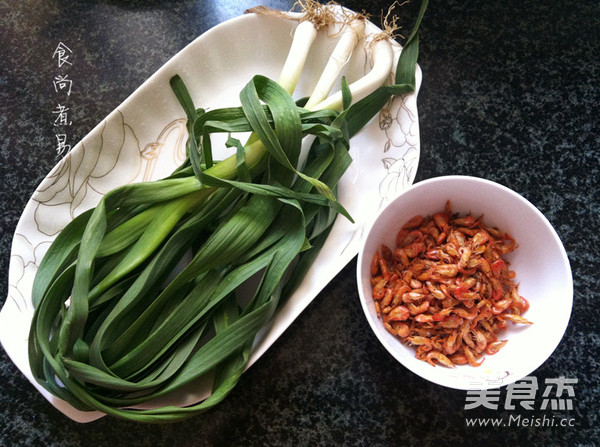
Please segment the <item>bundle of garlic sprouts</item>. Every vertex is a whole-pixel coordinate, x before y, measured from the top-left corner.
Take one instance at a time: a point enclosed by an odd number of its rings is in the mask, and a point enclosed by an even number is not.
[[[291,98],[316,34],[331,19],[331,9],[306,0],[306,13],[300,20],[278,82],[257,75],[240,91],[241,106],[207,111],[196,107],[179,75],[172,78],[171,85],[188,118],[188,159],[168,177],[158,181],[121,186],[105,195],[96,207],[78,216],[59,234],[43,259],[34,282],[33,297],[35,308],[29,339],[30,366],[35,379],[51,393],[83,411],[98,410],[117,417],[144,422],[175,421],[203,412],[220,402],[232,389],[247,366],[254,337],[271,319],[280,304],[300,282],[327,237],[337,213],[350,217],[336,199],[336,185],[350,164],[349,139],[372,118],[392,95],[414,91],[418,41],[416,32],[428,2],[424,1],[415,28],[399,59],[395,85],[381,86],[390,72],[393,58],[389,43],[383,38],[373,46],[373,68],[365,77],[348,86],[343,79],[341,92],[328,95],[364,31],[364,17],[355,16],[343,23],[332,56],[307,103]],[[207,399],[189,406],[161,406],[147,410],[138,407],[170,394],[198,378],[212,378],[212,392]],[[230,134],[227,145],[235,149],[235,154],[217,163],[212,159],[212,133]],[[235,292],[257,274],[261,279],[249,302],[238,302]],[[305,161],[299,161],[304,136],[315,137]],[[180,259],[192,249],[193,258],[184,268],[179,268]],[[253,133],[244,146],[234,135],[245,132]],[[364,98],[352,104],[352,97]]]

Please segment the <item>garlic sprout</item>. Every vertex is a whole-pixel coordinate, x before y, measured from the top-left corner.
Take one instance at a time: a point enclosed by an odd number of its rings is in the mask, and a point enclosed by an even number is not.
[[[226,397],[245,370],[256,334],[269,323],[281,302],[295,289],[323,244],[338,213],[352,219],[335,197],[337,183],[350,164],[349,141],[382,107],[391,96],[413,90],[418,48],[417,30],[428,2],[424,1],[413,32],[405,46],[396,69],[396,85],[380,86],[391,72],[391,50],[384,40],[373,45],[373,70],[349,87],[342,81],[342,91],[326,98],[364,31],[364,20],[355,18],[344,22],[338,44],[314,93],[304,107],[291,97],[318,31],[331,23],[332,9],[311,0],[306,3],[278,83],[263,76],[256,76],[240,91],[241,106],[207,111],[196,107],[179,75],[172,78],[171,86],[188,118],[188,159],[166,179],[123,186],[107,193],[94,208],[77,217],[63,229],[45,255],[34,281],[32,296],[35,307],[29,338],[29,363],[35,379],[51,393],[83,411],[98,410],[117,417],[144,422],[167,422],[180,420],[208,410]],[[200,378],[212,380],[212,393],[204,401],[185,407],[167,405],[148,409],[149,404]],[[214,132],[230,134],[227,144],[236,153],[222,161],[213,162],[211,136]],[[238,301],[236,291],[258,274],[260,282],[247,302]],[[301,143],[307,135],[315,138],[306,158],[300,162]],[[252,132],[245,147],[234,135]],[[180,260],[191,250],[194,257],[181,269]],[[349,97],[365,97],[349,105]]]

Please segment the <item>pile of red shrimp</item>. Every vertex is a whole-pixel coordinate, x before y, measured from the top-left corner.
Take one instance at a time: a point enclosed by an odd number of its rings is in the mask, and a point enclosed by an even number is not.
[[[416,357],[433,365],[439,364],[449,367],[466,364],[480,366],[485,354],[492,355],[506,344],[506,340],[498,340],[498,334],[507,327],[507,322],[532,324],[521,315],[529,308],[528,300],[519,295],[514,271],[509,270],[509,264],[502,256],[517,249],[517,243],[510,235],[485,225],[482,216],[476,218],[470,214],[462,217],[453,214],[449,200],[443,211],[427,217],[415,216],[403,226],[397,235],[395,250],[383,245],[373,258],[371,268],[372,295],[377,312],[387,330],[409,344],[416,346]]]

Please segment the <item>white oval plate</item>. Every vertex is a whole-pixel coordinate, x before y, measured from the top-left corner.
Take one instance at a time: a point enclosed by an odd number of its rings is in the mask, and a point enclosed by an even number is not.
[[[169,79],[177,73],[184,79],[197,107],[212,108],[238,105],[238,94],[254,75],[261,74],[276,80],[288,52],[296,21],[248,14],[225,22],[211,29],[196,39],[170,60],[97,126],[61,160],[41,183],[26,206],[15,232],[10,260],[8,297],[0,315],[0,341],[14,363],[53,405],[73,420],[84,422],[100,418],[104,413],[78,411],[67,403],[51,395],[33,379],[28,363],[27,342],[32,315],[31,288],[38,265],[52,241],[64,226],[82,212],[96,205],[102,196],[115,187],[128,183],[154,180],[166,176],[184,160],[186,137],[185,116],[169,85]],[[358,252],[364,232],[380,208],[412,184],[416,173],[419,155],[419,131],[416,103],[422,73],[417,70],[417,91],[403,98],[397,98],[351,141],[351,154],[354,161],[339,184],[340,201],[355,219],[355,225],[342,218],[337,220],[325,246],[298,290],[277,313],[271,325],[263,330],[257,338],[250,360],[251,365],[262,355],[327,284]],[[337,39],[321,30],[312,48],[294,97],[305,97],[311,91]],[[360,45],[346,66],[343,73],[350,83],[364,75],[370,67],[368,49]],[[209,388],[198,383],[184,395],[172,399],[181,405],[196,402],[207,396]],[[377,33],[381,30],[369,22],[366,33]],[[396,45],[396,61],[401,48]]]

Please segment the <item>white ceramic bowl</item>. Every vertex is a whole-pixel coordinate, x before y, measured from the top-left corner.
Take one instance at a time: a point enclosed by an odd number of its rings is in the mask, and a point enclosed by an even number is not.
[[[359,253],[357,272],[359,294],[364,312],[373,331],[385,348],[402,364],[414,373],[434,383],[456,389],[489,389],[512,383],[532,374],[554,351],[566,330],[571,312],[573,296],[573,284],[570,266],[566,252],[556,232],[542,213],[523,197],[504,186],[484,179],[465,176],[444,176],[417,183],[385,207],[376,218]],[[415,358],[415,348],[403,344],[400,339],[387,332],[375,311],[370,284],[370,265],[374,254],[382,242],[393,249],[397,232],[406,221],[417,214],[427,216],[443,210],[447,199],[451,200],[453,212],[463,214],[471,211],[475,217],[483,214],[485,225],[496,227],[512,235],[519,245],[518,249],[506,256],[519,284],[519,293],[530,301],[530,308],[524,315],[533,325],[518,325],[510,323],[499,338],[509,341],[496,355],[486,356],[482,366],[476,367],[467,365],[450,368],[431,365]]]

